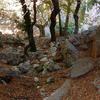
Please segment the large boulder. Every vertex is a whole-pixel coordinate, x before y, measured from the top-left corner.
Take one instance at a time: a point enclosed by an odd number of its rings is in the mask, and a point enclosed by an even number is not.
[[[71,68],[70,75],[70,77],[75,78],[79,77],[83,75],[84,75],[90,71],[94,68],[94,62],[92,58],[82,58],[84,59],[80,59],[74,62]]]

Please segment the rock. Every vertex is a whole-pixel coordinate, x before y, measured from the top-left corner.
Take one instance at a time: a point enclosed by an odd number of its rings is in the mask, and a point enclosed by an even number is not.
[[[57,71],[62,69],[58,64],[54,64],[52,63],[47,66],[50,66],[46,69],[48,69],[48,71],[52,72],[53,71]]]
[[[32,66],[30,63],[30,61],[27,61],[27,62],[19,64],[18,69],[19,67],[19,70],[22,74],[27,73]]]
[[[92,70],[94,67],[94,60],[93,62],[92,58],[82,58],[84,59],[80,59],[74,62],[71,68],[70,76],[73,78],[76,78],[85,74]]]
[[[42,75],[46,75],[48,72],[47,68],[46,70],[45,68],[42,72]]]
[[[96,78],[93,83],[96,88],[98,89],[98,93],[100,94],[100,77],[98,78]]]
[[[49,72],[56,71],[61,69],[62,68],[51,59],[49,59],[49,61],[45,63],[44,64],[43,66],[44,72],[48,72],[49,70]]]
[[[62,46],[61,48],[62,44],[61,45],[59,44],[56,51],[54,52],[56,53],[54,57],[54,60],[57,62],[61,62],[63,60],[62,51]]]
[[[38,77],[34,77],[34,82],[38,83],[39,82],[39,78]]]
[[[39,60],[42,62],[47,62],[49,60],[47,59],[49,58],[45,57]]]
[[[41,88],[39,87],[41,86],[37,86],[37,89]]]
[[[54,82],[54,78],[53,77],[49,77],[46,81],[47,84],[50,84]]]
[[[23,53],[19,53],[21,52],[19,51],[15,48],[10,47],[8,48],[7,48],[4,50],[0,52],[0,60],[3,60],[8,62],[6,63],[13,65],[17,65],[22,62],[26,60]]]
[[[77,48],[66,39],[66,47],[74,53],[78,53],[78,52]]]
[[[45,89],[43,88],[41,88],[40,91],[41,96],[45,97],[46,95]]]
[[[19,69],[18,66],[12,66],[11,69],[13,71],[17,71],[18,73]]]
[[[94,84],[97,89],[100,89],[100,78],[97,78],[94,80]]]
[[[34,63],[33,68],[36,68],[40,66],[39,64],[35,64]]]
[[[8,73],[7,72],[7,76],[12,77],[19,77],[20,76],[20,72],[18,71],[12,71]]]
[[[47,97],[42,100],[62,100],[63,96],[67,95],[65,96],[67,96],[69,92],[71,85],[71,81],[67,79],[61,87],[59,88],[48,97]]]
[[[44,69],[43,70],[43,65],[41,65],[33,69],[37,72],[38,73],[39,73],[43,71]]]
[[[51,43],[50,46],[50,53],[53,57],[54,56],[56,55],[56,51],[57,49],[54,43]]]

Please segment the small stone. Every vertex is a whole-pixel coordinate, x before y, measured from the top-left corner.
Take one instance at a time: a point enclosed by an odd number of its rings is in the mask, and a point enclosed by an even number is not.
[[[100,89],[100,78],[97,78],[94,80],[94,84],[97,89]]]
[[[12,66],[11,70],[12,69],[14,71],[19,71],[18,66]]]
[[[45,89],[43,88],[41,88],[40,91],[41,96],[45,97],[46,95]]]
[[[54,82],[54,78],[53,77],[49,77],[46,81],[47,84],[50,84]]]
[[[46,75],[48,73],[47,69],[45,69],[42,71],[42,75]]]
[[[35,68],[39,67],[39,64],[35,64],[34,63],[33,68]]]
[[[41,86],[37,86],[37,89],[41,88],[39,87]]]
[[[56,65],[53,61],[52,64],[50,61],[50,65],[49,63],[47,70],[48,68],[48,71],[52,72],[53,71],[57,71],[62,69],[57,63]]]
[[[38,77],[34,77],[34,80],[36,83],[39,82],[39,78]]]
[[[12,77],[19,77],[20,76],[20,72],[18,71],[12,71],[8,73],[7,72],[7,76]]]
[[[19,64],[18,69],[19,67],[19,71],[23,74],[28,72],[32,66],[30,63],[30,61],[27,61],[24,63]]]
[[[45,57],[39,60],[42,62],[47,62],[49,60],[47,59],[49,58]]]

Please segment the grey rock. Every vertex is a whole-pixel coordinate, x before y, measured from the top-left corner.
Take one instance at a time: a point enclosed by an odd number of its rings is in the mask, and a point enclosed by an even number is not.
[[[35,64],[34,63],[33,68],[36,68],[40,66],[39,64]]]
[[[18,69],[19,67],[19,71],[23,74],[26,73],[30,70],[32,66],[28,60],[27,62],[19,64]]]
[[[47,68],[46,70],[45,68],[42,72],[42,75],[46,75],[48,72]]]
[[[21,75],[19,71],[12,71],[8,73],[7,72],[7,76],[14,77],[19,77]]]
[[[57,64],[50,63],[50,65],[49,63],[47,70],[48,68],[48,71],[52,72],[53,71],[57,71],[63,69]]]
[[[62,100],[63,95],[64,96],[67,96],[69,92],[71,85],[71,81],[67,79],[61,87],[59,88],[48,97],[47,97],[42,100]]]
[[[8,61],[6,62],[10,64],[13,65],[17,65],[22,62],[26,60],[22,52],[21,54],[17,49],[10,47],[6,49],[1,52],[0,53],[0,60]]]
[[[45,57],[39,60],[42,62],[47,62],[49,60],[47,59],[49,58]]]
[[[78,49],[71,43],[70,44],[69,40],[66,39],[66,48],[68,48],[68,49],[75,58],[77,58],[79,53]]]
[[[34,71],[37,73],[39,73],[43,71],[44,70],[43,65],[41,65],[39,66],[34,68]]]
[[[93,62],[92,58],[82,58],[84,59],[80,59],[74,62],[71,68],[70,76],[73,78],[76,78],[85,74],[92,70],[94,67],[94,60]]]

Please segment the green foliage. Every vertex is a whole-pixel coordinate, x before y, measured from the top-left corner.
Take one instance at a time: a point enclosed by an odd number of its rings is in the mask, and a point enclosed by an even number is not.
[[[89,10],[93,7],[96,2],[96,0],[87,0],[87,10]]]
[[[73,23],[69,23],[67,33],[68,31],[69,35],[72,35],[73,33],[74,28],[74,24]]]

